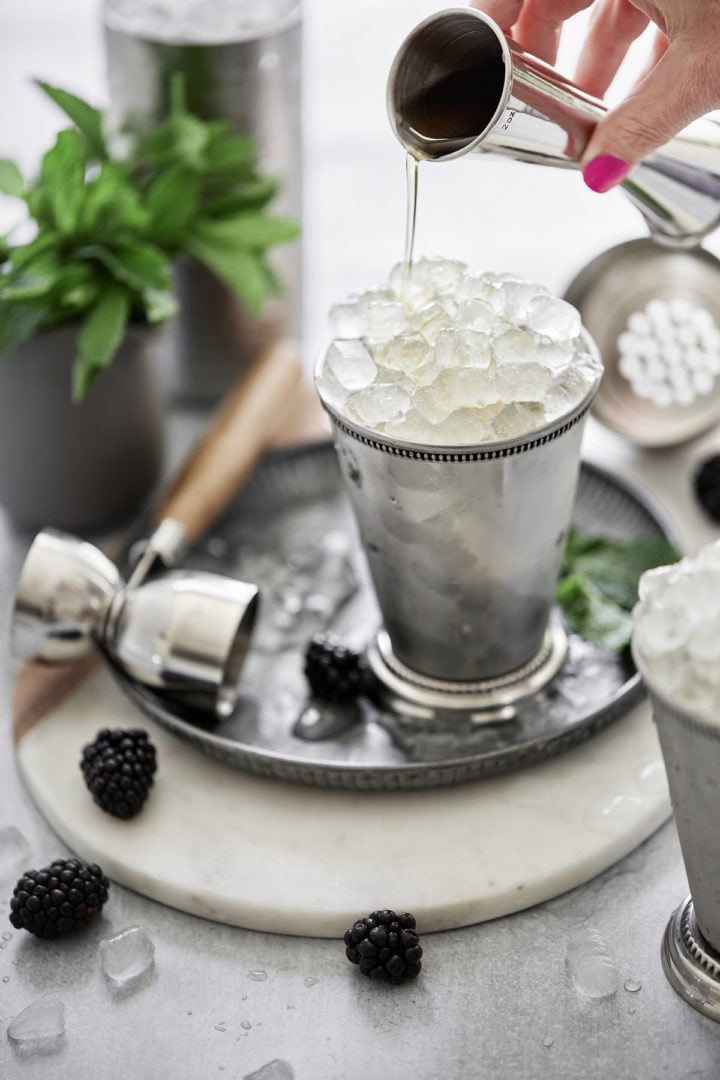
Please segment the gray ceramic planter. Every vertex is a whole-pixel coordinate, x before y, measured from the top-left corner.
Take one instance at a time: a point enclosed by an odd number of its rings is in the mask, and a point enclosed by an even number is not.
[[[150,355],[151,334],[131,328],[111,365],[99,376],[84,402],[75,406],[71,400],[71,371],[75,350],[76,326],[66,326],[42,333],[0,362],[0,503],[20,526],[27,528],[53,526],[80,533],[102,530],[122,521],[137,510],[158,480],[163,458],[163,420],[161,399]]]

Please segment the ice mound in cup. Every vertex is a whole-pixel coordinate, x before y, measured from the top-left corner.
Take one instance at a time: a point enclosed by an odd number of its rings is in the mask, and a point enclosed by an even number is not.
[[[540,286],[509,273],[477,273],[458,261],[426,257],[413,264],[408,275],[403,263],[393,268],[388,285],[350,297],[330,309],[332,341],[316,370],[316,385],[326,405],[350,422],[407,442],[449,446],[471,445],[508,440],[535,432],[576,409],[600,380],[603,365],[583,334],[578,310]]]
[[[720,542],[714,542],[701,550],[697,556],[683,559],[677,563],[645,572],[639,581],[639,600],[633,611],[633,652],[654,689],[671,701],[676,701],[682,709],[720,726]]]

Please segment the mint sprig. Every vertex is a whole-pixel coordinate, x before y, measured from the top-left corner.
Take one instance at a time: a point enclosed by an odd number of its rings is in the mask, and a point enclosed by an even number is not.
[[[682,554],[673,544],[661,537],[643,538],[621,541],[601,536],[586,536],[571,528],[568,536],[561,573],[556,592],[556,599],[569,628],[602,649],[621,652],[630,643],[632,632],[631,611],[638,598],[638,585],[641,574],[650,569],[677,562]]]
[[[15,246],[9,237],[0,237],[0,357],[10,353],[41,330],[71,321],[81,322],[73,379],[73,397],[79,401],[86,395],[98,373],[113,360],[129,323],[158,325],[176,312],[171,273],[173,260],[182,254],[204,264],[222,279],[253,315],[259,314],[268,296],[282,289],[266,258],[270,249],[299,235],[298,223],[269,214],[268,207],[277,191],[277,182],[258,173],[254,140],[233,134],[225,120],[203,120],[186,109],[184,79],[176,74],[170,81],[170,114],[152,132],[131,138],[128,151],[116,154],[105,135],[103,114],[77,96],[43,82],[36,84],[66,115],[73,125],[62,131],[43,158],[38,178],[27,182],[14,162],[0,159],[0,192],[23,200],[37,231],[31,242]]]

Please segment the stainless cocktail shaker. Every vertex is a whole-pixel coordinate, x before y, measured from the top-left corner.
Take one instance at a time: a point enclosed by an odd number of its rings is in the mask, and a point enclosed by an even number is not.
[[[606,106],[586,93],[504,35],[495,22],[475,9],[457,9],[441,11],[420,23],[402,43],[390,70],[387,94],[388,110],[392,127],[403,147],[417,159],[444,160],[471,153],[493,152],[531,163],[573,168]],[[655,239],[677,246],[692,246],[720,223],[720,123],[710,115],[690,125],[673,140],[634,168],[621,187],[630,200],[642,212]]]
[[[168,82],[172,72],[184,72],[188,107],[200,117],[227,119],[236,133],[250,136],[257,142],[259,171],[280,181],[281,189],[272,206],[273,211],[297,219],[301,218],[302,127],[301,118],[301,0],[239,0],[235,2],[202,3],[198,0],[162,0],[149,6],[144,0],[106,0],[104,14],[106,47],[110,87],[110,111],[113,127],[146,130],[167,114]],[[225,287],[204,268],[186,260],[176,266],[176,282],[181,308],[175,324],[173,390],[179,399],[217,401],[236,380],[242,368],[257,357],[269,340],[285,334],[299,337],[301,304],[301,247],[297,242],[272,252],[270,259],[284,286],[284,296],[270,299],[260,319],[252,319]]]

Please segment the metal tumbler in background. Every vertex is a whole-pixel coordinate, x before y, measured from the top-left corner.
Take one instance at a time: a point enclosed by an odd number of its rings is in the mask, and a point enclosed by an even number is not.
[[[665,972],[676,990],[691,1006],[720,1022],[720,829],[720,716],[717,723],[703,720],[670,700],[656,689],[638,650],[634,647],[633,656],[648,689],[665,764],[675,820],[691,895],[674,913],[667,926],[662,955]]]
[[[214,3],[185,0],[148,5],[140,0],[105,0],[104,23],[110,90],[110,111],[113,127],[146,130],[167,115],[168,81],[174,71],[185,73],[189,109],[202,117],[228,119],[234,132],[255,138],[258,149],[258,166],[262,174],[278,179],[282,188],[272,204],[273,212],[300,219],[302,206],[302,57],[300,0],[218,0]],[[270,260],[284,285],[284,295],[269,300],[260,318],[252,318],[223,284],[204,268],[188,260],[176,266],[176,284],[181,307],[173,328],[172,391],[179,400],[216,402],[272,339],[288,334],[299,338],[301,315],[301,244],[297,241],[270,253]]]
[[[531,55],[504,34],[493,20],[476,10],[459,8],[442,11],[421,22],[402,43],[391,67],[387,92],[388,113],[394,132],[405,149],[418,159],[441,160],[487,150],[530,163],[578,168],[577,160],[607,107],[571,83],[549,65]],[[654,237],[668,244],[691,247],[720,223],[720,122],[708,116],[693,123],[669,143],[634,168],[621,187],[634,205],[642,212]]]
[[[470,712],[505,706],[535,690],[555,674],[564,658],[566,642],[562,630],[549,619],[575,498],[583,423],[595,392],[595,386],[576,409],[562,419],[526,436],[479,446],[445,447],[405,443],[350,423],[324,400],[332,421],[341,470],[352,503],[384,623],[368,659],[395,708],[424,715],[456,709]]]

